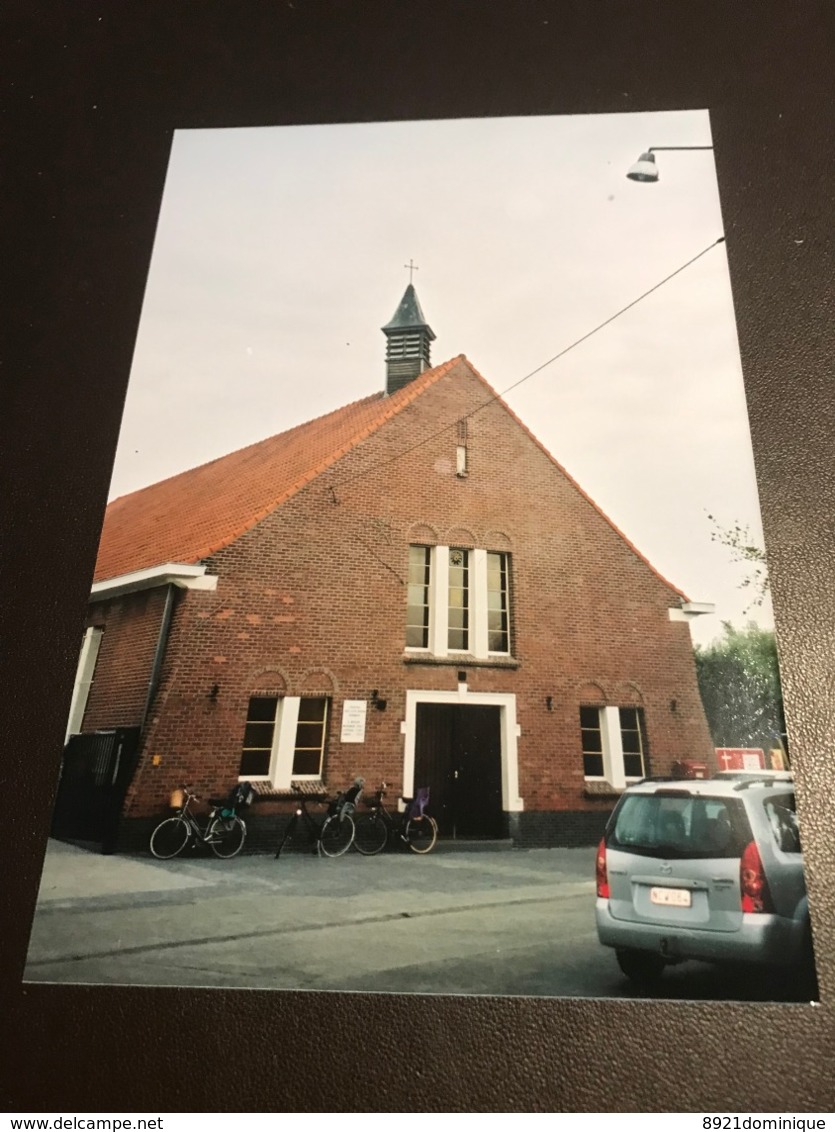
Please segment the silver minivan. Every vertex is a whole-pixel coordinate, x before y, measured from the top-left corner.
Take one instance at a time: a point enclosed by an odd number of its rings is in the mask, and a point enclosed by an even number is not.
[[[596,919],[599,942],[614,949],[622,971],[634,982],[646,985],[658,979],[665,966],[691,959],[775,966],[814,979],[810,921],[791,774],[757,775],[749,773],[706,780],[647,780],[626,789],[612,815],[598,849]]]

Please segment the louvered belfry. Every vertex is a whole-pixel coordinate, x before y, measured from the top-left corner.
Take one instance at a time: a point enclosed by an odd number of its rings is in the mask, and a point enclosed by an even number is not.
[[[386,393],[390,395],[403,387],[430,367],[430,344],[436,337],[425,319],[414,286],[410,282],[392,319],[382,329],[387,338],[386,365]]]

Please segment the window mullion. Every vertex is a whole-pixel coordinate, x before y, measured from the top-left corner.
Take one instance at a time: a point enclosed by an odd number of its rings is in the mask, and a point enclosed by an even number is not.
[[[278,702],[271,768],[271,779],[275,788],[289,788],[291,784],[292,771],[295,749],[295,742],[301,701],[300,697],[285,697]]]
[[[431,604],[430,621],[431,625],[430,642],[430,651],[437,656],[448,656],[448,612],[449,590],[449,546],[436,546],[433,551],[430,573],[431,591]]]
[[[470,601],[471,646],[470,650],[475,657],[484,659],[488,658],[488,594],[487,571],[487,550],[476,549],[470,552],[472,563]]]
[[[626,783],[620,717],[620,712],[618,707],[607,706],[601,710],[601,729],[603,733],[604,763],[604,772],[607,780],[615,789],[625,789]]]

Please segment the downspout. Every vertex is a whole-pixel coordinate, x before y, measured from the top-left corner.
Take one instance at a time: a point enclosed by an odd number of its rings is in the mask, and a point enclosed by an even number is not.
[[[169,583],[155,651],[152,664],[147,696],[140,723],[140,733],[144,732],[145,727],[153,699],[158,689],[160,673],[167,646],[175,601],[175,593],[176,587],[174,583]]]

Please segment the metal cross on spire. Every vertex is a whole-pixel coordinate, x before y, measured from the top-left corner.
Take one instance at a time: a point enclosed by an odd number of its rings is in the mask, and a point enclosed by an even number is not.
[[[413,270],[419,270],[419,267],[413,263],[413,261],[410,257],[410,261],[408,265],[403,265],[406,270],[407,268],[410,272],[410,286],[412,283]]]

